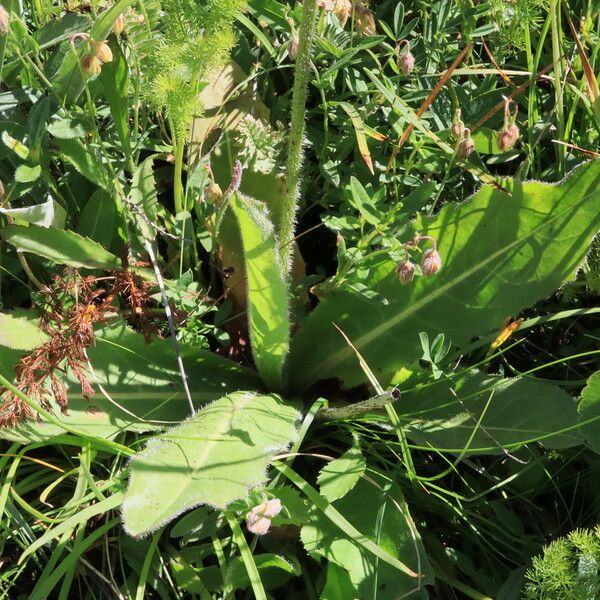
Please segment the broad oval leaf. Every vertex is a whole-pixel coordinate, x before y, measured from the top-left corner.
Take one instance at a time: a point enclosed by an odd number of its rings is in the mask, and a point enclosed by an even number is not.
[[[124,527],[131,535],[140,536],[148,534],[190,508],[203,504],[223,508],[236,499],[244,498],[250,489],[263,483],[266,478],[266,469],[275,454],[285,449],[297,436],[296,423],[300,416],[297,410],[284,404],[276,395],[260,395],[250,392],[234,392],[208,405],[179,426],[149,441],[148,446],[132,460],[129,486],[122,507]]]
[[[318,306],[302,325],[292,345],[290,376],[293,389],[302,390],[319,380],[331,377],[341,378],[346,385],[355,385],[365,380],[354,353],[334,326],[339,325],[384,385],[393,379],[393,373],[419,357],[419,332],[442,333],[456,345],[461,346],[474,336],[497,330],[505,318],[546,297],[566,280],[574,277],[585,256],[590,242],[600,227],[600,161],[596,160],[580,166],[562,183],[520,182],[509,179],[502,180],[502,185],[511,195],[486,185],[466,203],[459,205],[447,204],[434,218],[418,217],[413,230],[436,238],[443,263],[442,269],[435,277],[422,277],[403,287],[396,279],[394,261],[376,256],[364,266],[370,269],[369,282],[373,290],[388,300],[390,304],[374,306],[363,302],[348,290],[338,290]]]
[[[338,458],[333,460],[322,468],[317,479],[319,486],[320,493],[331,502],[342,497],[352,489],[363,474],[366,468],[366,462],[358,446],[354,446]]]
[[[28,226],[8,225],[0,230],[0,234],[4,240],[24,252],[29,252],[56,262],[78,268],[101,269],[119,269],[121,265],[119,258],[106,250],[98,243],[88,238],[83,237],[71,231],[61,230],[54,227],[42,227],[35,225]]]
[[[38,317],[30,311],[19,309],[9,312],[0,313],[0,345],[16,350],[31,351],[46,342],[49,338],[44,332],[40,330],[38,322]]]
[[[139,432],[162,429],[178,424],[190,414],[171,340],[156,340],[146,345],[144,338],[120,321],[96,331],[96,344],[88,349],[91,367],[89,380],[97,395],[89,401],[82,397],[80,384],[70,371],[61,379],[68,387],[69,408],[67,415],[62,415],[59,408],[55,406],[54,414],[62,423],[99,438],[110,439],[125,431]],[[181,345],[180,350],[188,380],[191,396],[197,407],[238,389],[255,387],[260,381],[254,372],[210,352]],[[60,426],[40,420],[28,420],[13,428],[0,428],[0,437],[25,443],[46,439],[65,432]],[[22,352],[0,347],[0,372],[11,381],[14,377],[14,368]],[[39,344],[39,336],[27,330],[29,336]]]
[[[514,448],[527,442],[540,441],[548,447],[561,449],[580,444],[582,440],[577,428],[577,410],[572,397],[559,387],[531,378],[503,378],[474,371],[456,381],[441,380],[418,391],[404,393],[402,402],[397,405],[402,412],[403,418],[411,421],[405,428],[406,436],[417,444],[427,448],[433,447],[442,452],[474,454],[500,454],[507,448]]]
[[[231,206],[238,222],[243,247],[248,299],[248,319],[253,355],[260,374],[269,388],[278,391],[283,387],[283,370],[289,345],[288,289],[278,256],[277,239],[266,205],[256,200],[236,193],[231,200]]]

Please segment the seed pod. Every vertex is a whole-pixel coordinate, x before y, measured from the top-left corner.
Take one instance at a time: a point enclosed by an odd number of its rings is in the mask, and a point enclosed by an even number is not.
[[[460,140],[457,147],[457,157],[462,160],[467,158],[471,154],[475,148],[474,142],[470,135],[470,130],[467,128],[463,128],[463,136]]]
[[[81,61],[81,65],[83,70],[85,74],[89,77],[95,76],[100,74],[102,64],[96,56],[92,54],[87,54],[82,57]]]
[[[508,129],[503,129],[497,133],[497,141],[499,148],[503,151],[507,151],[513,148],[520,136],[520,132],[518,126],[514,123],[507,128]]]
[[[98,59],[103,63],[112,62],[113,58],[112,52],[109,46],[105,42],[99,41],[92,41],[92,47],[94,56]]]
[[[410,51],[407,51],[398,58],[397,64],[399,69],[401,73],[405,75],[409,75],[413,71],[415,63],[415,59],[413,55]]]
[[[409,259],[399,262],[396,268],[396,275],[401,284],[404,285],[411,282],[414,278],[416,269],[415,264],[411,261]]]
[[[442,263],[441,258],[439,254],[436,249],[429,249],[424,252],[422,261],[421,268],[423,275],[428,277],[433,275],[437,273],[441,269]]]
[[[10,16],[8,12],[4,6],[0,4],[0,35],[5,35],[8,33],[10,21]]]
[[[118,36],[121,34],[124,28],[125,23],[123,13],[116,18],[112,29],[115,35]]]

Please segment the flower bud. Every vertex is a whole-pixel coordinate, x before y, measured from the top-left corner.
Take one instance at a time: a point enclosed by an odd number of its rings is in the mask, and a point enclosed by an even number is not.
[[[360,5],[358,5],[355,10],[356,18],[356,30],[361,35],[374,35],[376,32],[376,25],[373,12],[366,8]]]
[[[396,275],[402,285],[404,285],[410,282],[414,279],[415,273],[415,264],[411,261],[409,259],[399,262],[396,268]]]
[[[291,60],[295,60],[298,50],[298,43],[299,43],[298,39],[296,35],[292,35],[288,43],[288,54]]]
[[[218,183],[213,183],[206,189],[205,196],[206,201],[212,203],[219,203],[222,198],[223,194],[222,190]]]
[[[113,58],[112,52],[109,46],[105,42],[97,41],[92,41],[92,47],[94,56],[98,59],[103,63],[112,62]]]
[[[10,21],[10,16],[8,12],[4,6],[0,4],[0,35],[4,35],[8,33]]]
[[[414,70],[415,59],[413,55],[409,50],[399,57],[397,62],[398,68],[402,74],[408,75]]]
[[[456,109],[455,116],[452,122],[451,127],[451,134],[453,138],[457,140],[461,140],[463,136],[464,124],[461,119],[461,109]]]
[[[431,276],[437,273],[441,269],[442,263],[441,258],[439,254],[436,249],[429,249],[424,252],[422,261],[421,265],[421,269],[424,276]]]
[[[503,152],[512,149],[516,143],[520,136],[520,132],[518,126],[514,123],[507,128],[508,129],[503,129],[497,133],[497,143],[499,147]]]
[[[333,12],[338,19],[342,28],[344,28],[348,20],[352,10],[352,5],[350,0],[335,0],[334,5]]]
[[[113,32],[116,36],[119,36],[122,32],[124,28],[125,21],[124,20],[124,15],[122,14],[116,18],[112,28]]]
[[[5,189],[2,181],[0,179],[0,200],[2,199],[5,193]]]
[[[457,147],[457,157],[462,160],[467,158],[471,154],[475,148],[474,142],[470,135],[470,130],[467,128],[463,128],[463,136],[460,140]]]
[[[246,520],[246,524],[248,531],[257,535],[265,535],[269,530],[271,523],[271,519],[276,516],[281,512],[282,508],[281,502],[278,498],[274,498],[254,507],[248,514]]]
[[[84,72],[88,77],[99,75],[101,71],[101,62],[97,57],[92,54],[87,54],[82,57],[81,61],[81,65]]]

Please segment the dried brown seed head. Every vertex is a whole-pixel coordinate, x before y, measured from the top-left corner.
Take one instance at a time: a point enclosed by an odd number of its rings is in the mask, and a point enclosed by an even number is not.
[[[396,275],[401,284],[404,285],[410,283],[414,279],[415,273],[416,268],[414,263],[407,259],[397,264],[396,271]]]

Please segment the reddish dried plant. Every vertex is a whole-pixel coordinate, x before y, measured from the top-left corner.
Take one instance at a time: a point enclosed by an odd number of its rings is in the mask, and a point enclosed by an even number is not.
[[[21,359],[15,369],[16,387],[46,410],[52,410],[52,396],[62,413],[66,415],[68,408],[68,394],[66,386],[56,373],[65,374],[69,369],[80,383],[82,396],[89,400],[95,392],[88,378],[87,349],[95,343],[94,326],[117,312],[119,300],[127,306],[128,321],[143,333],[147,343],[153,334],[159,333],[159,327],[153,323],[148,306],[151,302],[149,293],[152,283],[141,279],[139,275],[131,271],[125,259],[123,268],[106,277],[99,278],[93,275],[83,276],[72,269],[54,277],[52,284],[41,291],[44,304],[40,320],[40,329],[49,336],[49,340]],[[0,426],[13,426],[22,420],[33,416],[33,410],[15,393],[0,386]]]

